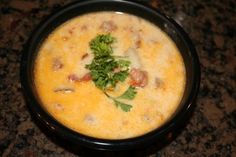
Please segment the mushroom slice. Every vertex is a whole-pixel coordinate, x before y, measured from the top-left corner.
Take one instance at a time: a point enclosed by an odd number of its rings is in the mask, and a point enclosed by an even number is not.
[[[75,91],[73,88],[66,87],[64,88],[60,87],[55,89],[54,88],[54,92],[68,93],[71,93]]]

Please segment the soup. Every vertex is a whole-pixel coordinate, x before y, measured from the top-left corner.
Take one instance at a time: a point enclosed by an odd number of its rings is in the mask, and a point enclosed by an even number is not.
[[[97,138],[108,139],[124,139],[139,136],[151,131],[159,127],[168,120],[178,107],[183,95],[186,79],[185,68],[181,54],[173,41],[159,28],[153,24],[141,18],[128,14],[116,12],[97,12],[80,16],[72,19],[66,22],[54,30],[42,44],[39,50],[34,67],[34,79],[37,92],[43,106],[55,119],[67,127],[82,134]]]

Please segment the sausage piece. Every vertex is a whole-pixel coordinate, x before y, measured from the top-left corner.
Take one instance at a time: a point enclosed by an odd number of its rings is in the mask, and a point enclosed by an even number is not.
[[[134,68],[132,69],[131,70],[130,75],[131,79],[131,83],[130,81],[131,86],[138,87],[145,87],[147,85],[148,81],[148,76],[146,71],[143,71],[139,69]]]

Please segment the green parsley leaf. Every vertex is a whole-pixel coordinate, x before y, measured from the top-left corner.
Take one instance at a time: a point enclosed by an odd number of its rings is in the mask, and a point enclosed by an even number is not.
[[[116,106],[121,108],[123,111],[128,112],[129,112],[132,107],[131,105],[124,103],[114,99],[115,104]]]
[[[119,81],[124,82],[125,80],[128,76],[129,75],[128,71],[122,71],[118,73],[115,73],[114,75],[114,79],[117,83]]]
[[[136,88],[131,86],[122,94],[122,95],[117,98],[124,99],[133,100],[137,93]]]
[[[111,45],[115,40],[116,39],[109,34],[105,35],[99,35],[95,38],[92,40],[91,40],[89,44],[91,49],[95,56],[96,57],[106,56],[112,54],[113,50],[112,52],[112,48]]]
[[[118,62],[118,65],[120,69],[124,70],[128,70],[131,63],[129,60],[126,60],[120,59],[116,62]]]
[[[132,107],[132,105],[121,102],[119,99],[122,99],[133,100],[135,96],[137,93],[136,88],[131,86],[120,96],[115,98],[110,96],[105,92],[104,93],[107,97],[113,100],[116,106],[121,108],[122,110],[126,112],[130,111],[130,110]]]

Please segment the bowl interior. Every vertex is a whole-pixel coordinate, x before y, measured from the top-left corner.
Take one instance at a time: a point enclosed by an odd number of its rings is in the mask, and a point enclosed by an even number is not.
[[[108,149],[115,150],[131,148],[151,142],[162,136],[176,125],[178,124],[192,105],[198,91],[200,72],[198,60],[194,47],[185,32],[171,19],[165,16],[159,12],[142,5],[132,2],[116,0],[112,1],[108,0],[89,1],[91,0],[72,4],[62,9],[48,18],[48,19],[42,22],[33,34],[26,45],[24,53],[22,57],[21,70],[21,80],[26,97],[29,103],[29,107],[39,120],[48,125],[48,128],[56,133],[73,142],[81,144],[92,148],[101,149]],[[186,70],[187,80],[184,94],[181,102],[175,114],[162,126],[142,136],[129,139],[119,140],[111,140],[97,139],[80,134],[65,127],[56,120],[45,111],[40,104],[40,101],[35,90],[33,77],[34,63],[41,44],[54,29],[66,21],[74,17],[84,14],[99,11],[112,11],[123,12],[135,15],[145,19],[156,25],[169,35],[169,36],[175,43],[180,51],[183,58]]]

